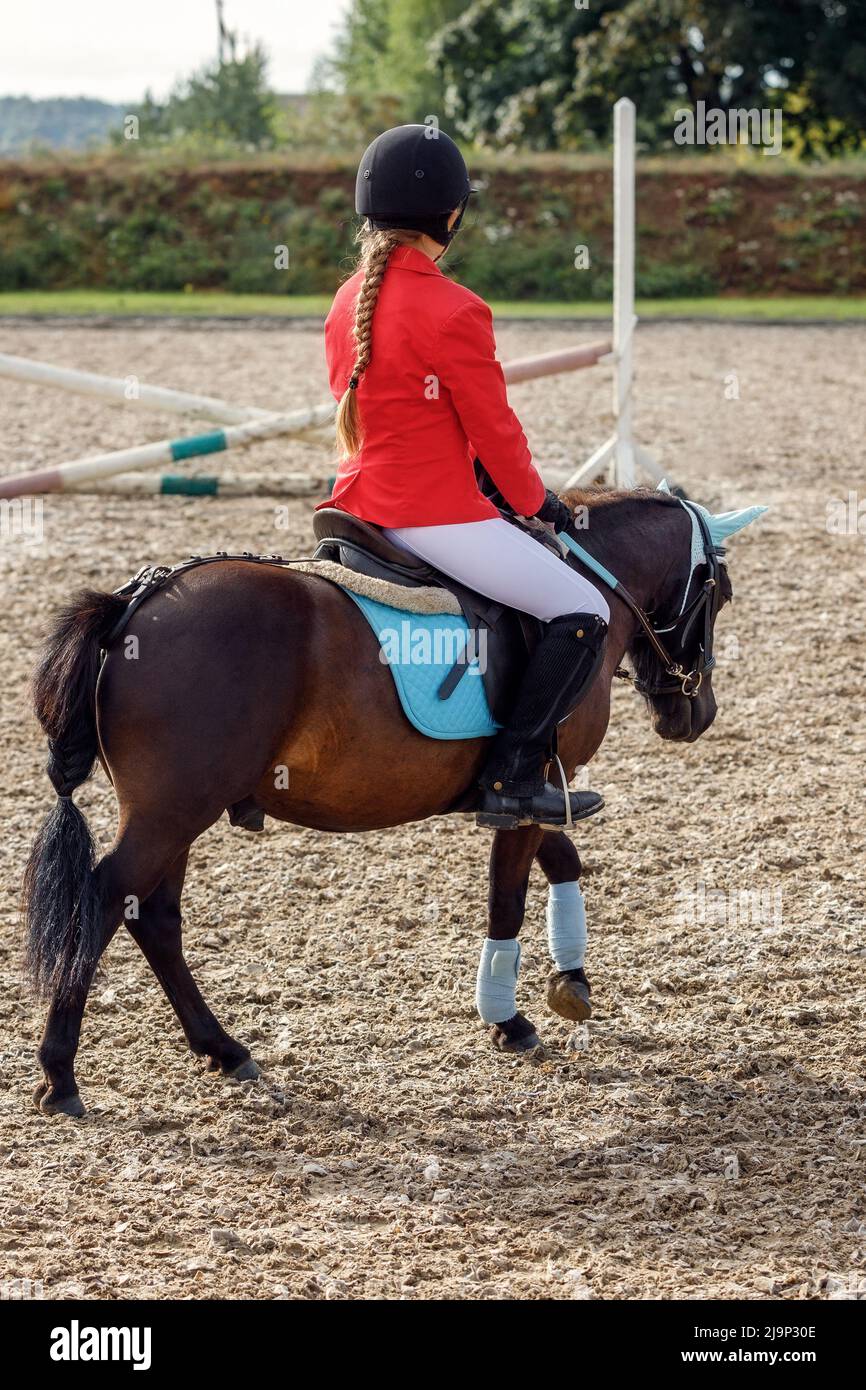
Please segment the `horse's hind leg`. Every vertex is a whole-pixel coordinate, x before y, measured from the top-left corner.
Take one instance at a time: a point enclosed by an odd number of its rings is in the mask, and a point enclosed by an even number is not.
[[[248,1050],[227,1034],[206,1004],[191,974],[182,952],[182,918],[180,904],[189,851],[187,849],[177,858],[164,878],[141,906],[138,919],[126,921],[126,925],[154,971],[182,1026],[192,1052],[209,1059],[210,1068],[242,1080],[254,1079],[259,1072]]]
[[[541,1045],[532,1023],[517,1011],[516,988],[519,960],[517,936],[525,916],[525,901],[531,867],[544,831],[534,827],[517,829],[500,829],[494,835],[489,867],[488,937],[482,948],[476,988],[476,1006],[483,1021],[489,1025],[494,1044],[504,1052],[528,1052]]]
[[[573,1022],[585,1022],[591,1015],[590,986],[584,970],[586,923],[583,899],[578,880],[581,872],[580,858],[571,840],[563,832],[549,831],[543,835],[536,857],[550,885],[548,903],[548,942],[555,969],[549,977],[547,987],[547,1002],[552,1011]]]
[[[78,1091],[74,1070],[75,1058],[79,1045],[82,1020],[90,982],[73,995],[51,999],[37,1056],[45,1076],[33,1094],[34,1103],[46,1115],[63,1114],[78,1118],[86,1112]],[[119,925],[120,911],[114,918],[107,909],[104,919],[103,936],[100,954],[105,950]]]
[[[172,845],[151,825],[131,825],[127,825],[110,852],[104,856],[94,870],[99,896],[102,902],[102,936],[97,956],[103,953],[124,917],[124,911],[132,899],[143,901],[163,876],[166,866],[172,863],[178,852],[177,844]],[[44,1113],[79,1116],[84,1113],[74,1074],[74,1064],[79,1042],[83,1015],[94,972],[71,991],[51,998],[38,1054],[45,1080],[35,1091],[34,1101]]]

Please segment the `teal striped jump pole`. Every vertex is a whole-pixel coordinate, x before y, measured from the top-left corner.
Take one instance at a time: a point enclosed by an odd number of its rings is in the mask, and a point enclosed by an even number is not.
[[[255,441],[287,435],[328,424],[333,418],[336,404],[330,402],[286,413],[270,415],[264,418],[186,438],[160,441],[57,465],[52,468],[0,478],[0,499],[32,494],[73,490],[77,484],[114,475],[125,470],[135,470],[171,464],[244,446]]]
[[[243,496],[278,497],[326,496],[334,480],[298,473],[197,475],[129,472],[77,483],[67,489],[80,495],[89,494],[130,496],[157,495],[239,497]]]

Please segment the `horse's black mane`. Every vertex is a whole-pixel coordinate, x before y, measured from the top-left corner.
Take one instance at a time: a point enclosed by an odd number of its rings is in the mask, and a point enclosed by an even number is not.
[[[598,486],[573,489],[562,494],[562,500],[573,509],[579,506],[585,506],[589,509],[597,509],[631,500],[636,501],[650,501],[667,506],[679,506],[679,500],[671,493],[650,488],[638,487],[631,489],[614,489]]]
[[[597,487],[568,491],[562,498],[573,511],[585,508],[587,516],[585,531],[587,547],[595,557],[617,573],[617,559],[643,549],[649,540],[655,513],[646,506],[682,509],[677,498],[668,493],[646,488],[622,490]],[[614,536],[605,524],[608,520],[617,522],[615,553],[610,546]],[[581,529],[578,524],[575,533],[580,539]]]

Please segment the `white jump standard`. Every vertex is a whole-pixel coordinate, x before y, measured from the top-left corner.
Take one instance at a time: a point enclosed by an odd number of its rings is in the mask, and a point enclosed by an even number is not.
[[[658,483],[663,478],[662,470],[647,452],[634,443],[632,435],[633,335],[638,321],[634,311],[635,253],[635,104],[625,96],[614,105],[614,213],[613,246],[614,274],[612,354],[600,360],[601,364],[611,363],[614,369],[613,394],[614,433],[566,480],[565,489],[574,488],[605,475],[617,487],[628,488],[635,486],[637,465],[641,467]]]

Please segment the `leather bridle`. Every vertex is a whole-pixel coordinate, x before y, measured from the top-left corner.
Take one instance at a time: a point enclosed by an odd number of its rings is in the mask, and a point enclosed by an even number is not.
[[[697,698],[705,676],[714,669],[713,637],[714,625],[721,599],[721,560],[726,552],[713,541],[705,517],[699,509],[682,500],[681,505],[695,518],[700,529],[709,574],[692,602],[686,607],[685,602],[691,582],[690,572],[682,609],[673,622],[664,625],[656,624],[620,581],[584,550],[568,532],[560,533],[558,539],[563,540],[571,552],[597,574],[630,609],[660,660],[669,682],[655,684],[636,678],[623,667],[618,667],[614,673],[617,678],[628,681],[640,693],[646,696],[677,694],[693,699]],[[701,635],[689,670],[685,670],[681,661],[676,661],[662,639],[662,634],[677,633],[677,646],[684,651],[692,634],[700,626]]]

